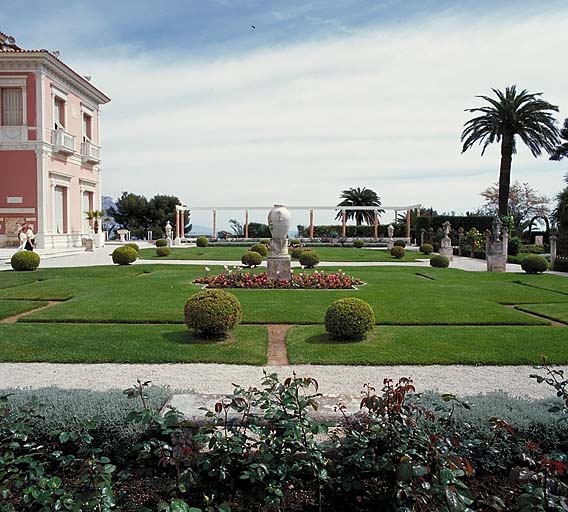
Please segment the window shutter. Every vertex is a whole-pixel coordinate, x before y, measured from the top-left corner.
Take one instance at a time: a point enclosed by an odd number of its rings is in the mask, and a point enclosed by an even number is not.
[[[14,88],[2,88],[1,92],[2,126],[23,126],[23,102],[22,89]]]

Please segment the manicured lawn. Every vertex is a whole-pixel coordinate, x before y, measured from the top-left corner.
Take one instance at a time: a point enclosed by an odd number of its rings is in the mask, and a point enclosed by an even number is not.
[[[18,315],[25,312],[41,307],[48,303],[44,301],[12,300],[4,300],[0,299],[0,319],[2,319]]]
[[[19,323],[0,325],[0,362],[49,362],[72,363],[150,363],[191,362],[266,365],[267,333],[266,327],[256,326],[240,326],[234,331],[233,339],[226,341],[212,341],[196,340],[185,326],[171,325],[111,325],[89,324],[48,324],[39,326],[32,324]]]
[[[497,327],[401,327],[379,326],[362,342],[339,342],[328,339],[323,326],[295,326],[288,331],[287,342],[289,361],[293,364],[346,364],[369,365],[453,364],[484,365],[528,365],[541,363],[543,354],[556,364],[568,364],[568,328],[544,326],[532,327],[519,326]]]
[[[319,254],[321,261],[340,262],[396,262],[414,261],[417,259],[429,259],[428,257],[416,251],[406,251],[405,257],[401,259],[393,258],[387,250],[379,249],[361,249],[337,247],[314,247],[315,251]],[[242,254],[248,249],[245,247],[211,247],[201,248],[197,247],[187,248],[172,248],[171,254],[166,257],[157,257],[155,249],[142,249],[139,254],[141,259],[162,260],[162,259],[179,260],[198,260],[231,261],[240,262]]]
[[[552,303],[550,304],[528,304],[520,306],[519,305],[519,309],[530,312],[532,312],[557,321],[568,323],[568,303]]]

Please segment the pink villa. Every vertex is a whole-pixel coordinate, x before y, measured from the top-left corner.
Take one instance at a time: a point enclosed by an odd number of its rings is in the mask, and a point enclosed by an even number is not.
[[[94,238],[97,246],[104,243],[101,228],[93,235],[93,220],[88,220],[86,212],[101,209],[101,180],[100,107],[111,100],[90,83],[90,77],[83,77],[58,59],[58,53],[45,50],[25,50],[16,45],[14,38],[0,32],[0,247],[16,245],[18,224],[30,223],[37,235],[36,244],[38,248],[77,247],[85,243],[87,237]]]

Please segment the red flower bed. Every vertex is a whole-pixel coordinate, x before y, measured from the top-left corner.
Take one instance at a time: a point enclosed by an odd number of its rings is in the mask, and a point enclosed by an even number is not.
[[[213,275],[208,275],[196,278],[193,283],[206,285],[209,288],[236,288],[261,289],[353,289],[354,286],[364,284],[360,279],[352,277],[341,271],[333,273],[329,273],[318,271],[307,273],[303,272],[293,275],[290,281],[278,279],[277,280],[269,279],[266,272],[259,273],[245,272],[238,270],[227,270],[221,274]]]

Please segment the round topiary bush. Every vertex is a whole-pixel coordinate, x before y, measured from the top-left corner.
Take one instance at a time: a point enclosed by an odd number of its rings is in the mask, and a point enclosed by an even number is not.
[[[261,239],[259,243],[264,245],[269,248],[270,246],[270,240],[268,239]]]
[[[266,245],[261,243],[256,243],[258,244],[254,244],[251,248],[250,251],[258,253],[261,257],[265,257],[268,253],[268,249]]]
[[[432,253],[433,251],[433,246],[430,244],[425,243],[420,246],[420,252],[426,255],[428,255]]]
[[[204,236],[199,236],[198,238],[197,236],[196,243],[197,247],[207,247],[209,242],[208,238]]]
[[[300,264],[306,268],[312,268],[317,265],[320,261],[319,255],[313,250],[303,250],[299,256],[299,260]]]
[[[522,269],[527,273],[531,274],[535,274],[545,272],[548,268],[548,261],[544,257],[534,254],[529,254],[521,263]]]
[[[40,263],[40,256],[36,253],[32,251],[23,250],[16,253],[12,255],[11,260],[11,265],[14,270],[19,271],[31,271],[36,270]]]
[[[362,248],[365,244],[366,243],[362,240],[355,240],[353,243],[353,247],[358,248]]]
[[[130,247],[136,251],[138,253],[140,249],[138,244],[131,242],[124,245],[127,247]]]
[[[405,250],[403,247],[395,245],[391,248],[390,252],[391,256],[392,256],[399,259],[403,258],[405,255]]]
[[[252,250],[244,253],[241,259],[242,264],[248,267],[255,267],[261,264],[262,260],[262,256],[257,252]]]
[[[400,247],[405,248],[406,246],[406,241],[402,240],[397,240],[394,242],[394,246],[396,247]]]
[[[137,260],[138,256],[138,252],[133,248],[125,245],[125,246],[118,247],[113,251],[112,256],[113,263],[121,265],[127,265]]]
[[[164,257],[170,255],[171,251],[172,250],[168,247],[164,246],[161,246],[156,248],[156,252],[157,256],[162,257]]]
[[[325,326],[328,333],[335,339],[363,339],[368,331],[372,329],[375,323],[375,318],[374,313],[370,305],[366,302],[360,299],[351,297],[335,301],[327,310],[325,316]]]
[[[290,254],[291,258],[296,260],[299,259],[300,256],[306,249],[302,247],[294,247],[290,252]]]
[[[436,255],[431,257],[430,261],[430,265],[431,267],[442,268],[447,268],[449,265],[449,260],[446,256]]]
[[[242,310],[241,305],[237,298],[232,294],[222,290],[205,290],[195,294],[188,299],[185,305],[184,310],[185,324],[190,329],[194,329],[198,335],[207,336],[212,336],[223,335],[236,326],[240,321],[242,317]]]
[[[155,243],[156,247],[167,247],[168,243],[166,239],[157,239]]]
[[[300,246],[301,244],[301,240],[297,239],[292,239],[289,241],[289,245],[292,246]]]

